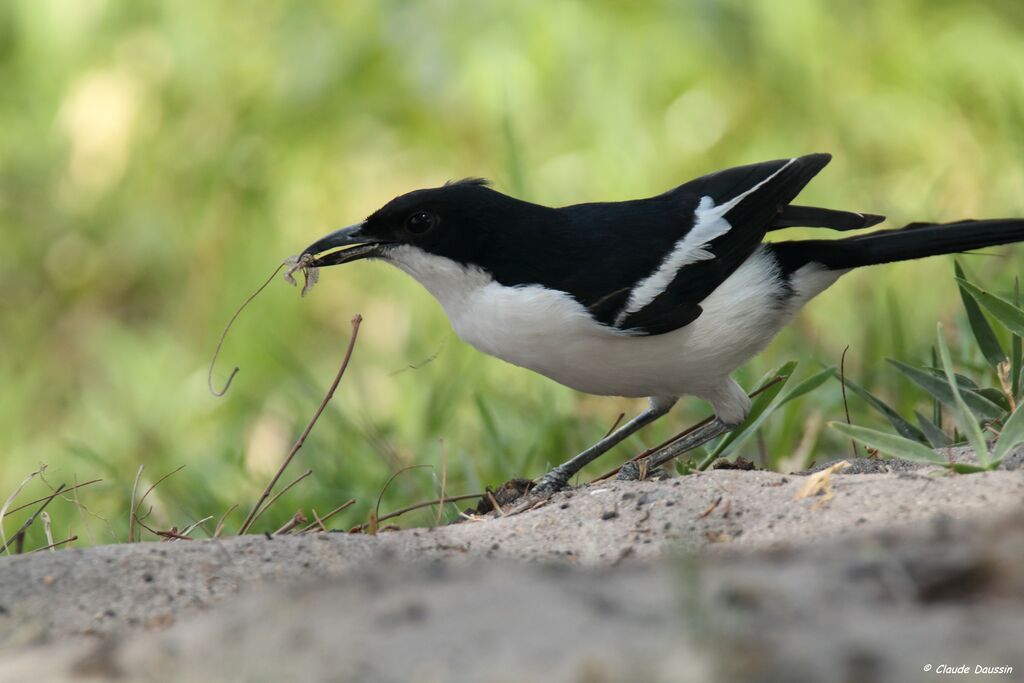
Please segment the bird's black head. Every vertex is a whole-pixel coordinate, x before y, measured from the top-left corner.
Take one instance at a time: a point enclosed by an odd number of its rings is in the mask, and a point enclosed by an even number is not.
[[[418,190],[397,197],[375,212],[361,223],[333,232],[306,248],[302,254],[317,257],[313,264],[319,267],[346,263],[366,258],[387,258],[389,252],[398,246],[407,245],[463,263],[473,263],[482,243],[486,238],[487,228],[507,216],[517,201],[487,187],[484,181],[477,178],[448,183],[441,187]]]

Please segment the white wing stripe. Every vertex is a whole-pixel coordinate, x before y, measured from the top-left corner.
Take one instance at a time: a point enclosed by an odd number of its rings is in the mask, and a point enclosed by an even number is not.
[[[693,228],[680,240],[655,272],[635,285],[626,305],[616,318],[614,326],[620,326],[627,316],[644,308],[668,287],[682,267],[699,261],[713,259],[714,255],[708,249],[710,242],[728,232],[732,227],[723,216],[748,196],[773,179],[796,160],[791,158],[787,163],[763,180],[727,202],[716,207],[711,196],[704,196],[694,212],[695,220]]]

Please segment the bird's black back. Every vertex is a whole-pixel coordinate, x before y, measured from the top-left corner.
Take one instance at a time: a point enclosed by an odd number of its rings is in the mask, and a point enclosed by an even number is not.
[[[733,168],[698,178],[660,195],[646,199],[621,202],[581,204],[554,209],[517,201],[515,208],[486,223],[475,262],[506,286],[535,285],[566,292],[587,308],[598,321],[637,334],[660,334],[684,326],[701,314],[699,304],[753,252],[780,211],[829,160],[829,155],[811,155],[792,160],[779,160]],[[750,194],[724,215],[731,228],[707,244],[713,258],[689,263],[679,269],[661,293],[643,307],[623,315],[633,289],[661,267],[676,245],[695,227],[695,211],[705,196],[718,207],[749,190]]]

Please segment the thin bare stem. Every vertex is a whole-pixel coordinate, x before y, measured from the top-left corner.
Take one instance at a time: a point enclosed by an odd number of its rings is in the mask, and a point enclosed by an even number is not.
[[[422,468],[429,468],[431,465],[423,464],[416,464],[404,467],[391,475],[379,493],[374,510],[374,517],[378,522],[380,521],[379,512],[380,503],[384,494],[390,485],[398,476],[407,471]]]
[[[5,517],[40,502],[45,500],[50,496],[44,496],[6,511],[3,516]],[[101,479],[96,479],[74,485],[66,488],[65,491],[69,493],[85,486],[103,481]]]
[[[62,483],[51,496],[44,501],[38,510],[28,517],[11,539],[23,539],[23,535],[31,525],[39,514],[43,512],[49,503],[65,489],[66,485]],[[7,552],[10,541],[4,543],[3,547],[0,551]]]
[[[605,434],[602,438],[606,438],[612,434],[619,425],[625,416],[625,412],[620,412],[620,413],[612,425]]]
[[[281,263],[273,272],[262,285],[257,288],[241,305],[230,318],[221,335],[217,344],[208,369],[208,388],[211,394],[216,397],[221,397],[227,392],[233,380],[240,368],[236,366],[231,372],[223,388],[219,392],[213,388],[213,373],[216,362],[224,342],[233,324],[241,313],[275,278],[285,264]]]
[[[847,345],[841,354],[840,369],[841,392],[845,413],[846,421],[848,425],[852,425],[847,398],[845,375],[845,361],[846,355],[849,349],[849,345]],[[853,456],[856,459],[859,455],[856,442],[851,438],[850,442]]]
[[[324,525],[325,523],[338,513],[346,509],[355,503],[357,501],[353,498],[340,505],[323,517],[319,517],[318,518],[314,510],[313,515],[316,521],[301,530],[300,533],[304,533],[311,530],[311,529],[319,524],[322,530],[327,531],[326,527]]]
[[[492,491],[489,488],[485,493],[492,506],[494,510],[498,512],[499,516],[504,517],[506,513],[502,507],[496,499]]]
[[[139,520],[138,511],[149,494],[161,483],[174,474],[182,470],[186,465],[182,465],[177,468],[167,473],[159,478],[150,486],[147,489],[135,505],[132,514],[135,520]],[[152,511],[151,507],[144,518],[149,516]],[[138,476],[136,479],[136,486],[138,482]],[[139,474],[141,474],[141,465],[140,470]],[[134,486],[133,488],[133,496],[134,494]]]
[[[306,527],[299,531],[300,534],[304,533],[314,527],[318,527],[319,531],[325,532],[329,531],[328,530],[319,516],[315,509],[316,508],[311,508],[311,514],[315,521]]]
[[[77,535],[73,535],[63,540],[31,551],[30,550],[29,554],[45,550],[52,550],[56,548],[65,544],[73,542],[79,539]]]
[[[441,487],[439,501],[440,501],[437,514],[435,521],[435,526],[439,526],[444,510],[444,501],[446,485],[446,452],[444,439],[440,437],[441,461]]]
[[[54,544],[51,521],[49,514],[45,511],[40,513],[40,517],[43,524],[44,532],[48,545],[51,546]]]
[[[399,509],[380,517],[378,521],[388,520],[416,510],[437,505],[442,502],[439,498],[434,500],[425,501],[418,503]],[[486,495],[482,493],[473,493],[447,497],[443,502],[447,504],[473,499],[478,499]],[[355,526],[350,531],[360,531],[366,528],[368,524],[364,523]]]
[[[251,510],[239,531],[240,535],[245,533],[250,527],[264,502],[269,496],[271,491],[289,464],[301,447],[335,392],[348,366],[357,338],[362,316],[358,314],[351,319],[352,333],[341,364],[337,373],[327,393],[311,419],[285,459],[281,466],[264,490],[256,504]]]
[[[26,477],[15,489],[6,500],[0,510],[0,541],[6,549],[8,544],[6,536],[3,529],[2,520],[7,516],[9,507],[20,493],[21,491],[33,478],[41,473],[42,467]],[[16,510],[22,508],[14,508]]]
[[[311,475],[313,471],[310,468],[300,475],[271,498],[252,520],[250,526],[256,522],[264,512],[274,505],[281,496],[282,496],[291,488],[307,477]],[[239,533],[244,533],[240,531]]]
[[[134,542],[134,531],[137,520],[136,517],[136,512],[135,497],[137,492],[137,488],[145,465],[140,465],[135,477],[131,491],[130,500],[130,510],[129,543]]]
[[[208,521],[214,517],[210,515],[195,522],[189,526],[184,529],[181,533],[182,535],[187,536],[200,525]]]
[[[229,514],[238,507],[237,503],[229,507],[229,509],[223,514],[218,523],[215,529],[214,538],[218,538],[222,532],[224,524]]]
[[[286,534],[300,525],[307,524],[308,520],[301,510],[296,511],[291,520],[274,532],[274,535],[279,535]]]

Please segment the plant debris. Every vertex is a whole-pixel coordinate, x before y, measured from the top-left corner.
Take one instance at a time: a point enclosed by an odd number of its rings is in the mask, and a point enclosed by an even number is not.
[[[299,295],[304,297],[317,283],[319,279],[319,269],[314,265],[315,257],[310,253],[287,257],[282,264],[289,267],[284,274],[285,280],[293,286],[298,286],[293,273],[298,271],[302,272],[304,279],[304,283]]]
[[[850,466],[849,461],[843,460],[809,476],[804,484],[793,496],[793,500],[797,500],[820,495],[824,496],[820,502],[824,502],[832,499],[833,493],[830,483],[830,478],[832,474],[840,471]]]

